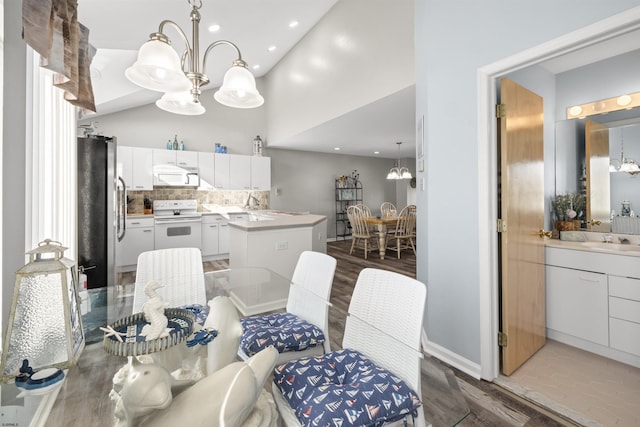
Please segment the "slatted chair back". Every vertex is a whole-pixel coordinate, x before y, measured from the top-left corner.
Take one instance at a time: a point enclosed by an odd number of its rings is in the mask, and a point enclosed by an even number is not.
[[[136,277],[134,288],[133,313],[140,312],[144,303],[149,299],[144,290],[147,283],[152,280],[159,282],[163,286],[156,291],[170,307],[174,307],[195,304],[207,305],[201,250],[197,248],[172,248],[144,252],[139,255],[137,264]]]
[[[381,205],[381,212],[382,218],[392,218],[397,216],[397,211],[396,207],[393,203],[389,202],[383,202]]]

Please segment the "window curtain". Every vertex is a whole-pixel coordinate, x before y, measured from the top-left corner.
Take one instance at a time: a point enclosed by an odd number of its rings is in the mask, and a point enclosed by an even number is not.
[[[39,55],[32,51],[31,67],[33,88],[31,104],[33,119],[32,123],[30,155],[31,183],[27,185],[31,192],[30,200],[31,218],[30,236],[31,248],[37,247],[37,244],[47,238],[58,241],[69,250],[65,251],[65,258],[76,259],[77,250],[76,219],[76,108],[64,100],[62,89],[53,86],[54,73],[38,66]]]
[[[90,76],[90,65],[96,50],[89,43],[89,29],[77,21],[77,0],[23,0],[23,40],[40,55],[40,65],[54,72],[53,81],[54,85],[64,90],[64,98],[70,103],[84,110],[96,111]]]

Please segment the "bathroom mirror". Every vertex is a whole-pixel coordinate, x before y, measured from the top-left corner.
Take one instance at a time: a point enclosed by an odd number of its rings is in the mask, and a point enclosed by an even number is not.
[[[623,234],[640,234],[640,174],[625,173],[623,163],[640,162],[640,108],[630,110],[622,110],[603,115],[593,116],[583,119],[564,120],[556,123],[556,161],[555,170],[556,194],[564,194],[572,192],[585,192],[587,196],[587,220],[593,220],[585,226],[590,231],[611,232]],[[629,201],[629,211],[622,215],[623,203]],[[615,214],[612,222],[611,215],[613,210]]]

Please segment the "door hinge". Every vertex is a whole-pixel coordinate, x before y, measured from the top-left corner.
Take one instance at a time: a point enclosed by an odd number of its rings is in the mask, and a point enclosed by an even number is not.
[[[507,334],[503,333],[504,332],[499,332],[498,335],[498,343],[499,347],[507,347],[508,342],[507,338]]]
[[[500,219],[498,219],[497,222],[497,232],[502,233],[507,231],[507,224],[506,220]]]
[[[504,104],[497,104],[496,107],[496,118],[504,118],[506,115],[506,105]]]

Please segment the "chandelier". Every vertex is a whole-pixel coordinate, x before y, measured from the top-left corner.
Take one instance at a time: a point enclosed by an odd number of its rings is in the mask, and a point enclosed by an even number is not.
[[[610,161],[610,172],[623,172],[627,173],[631,175],[635,175],[640,173],[640,166],[637,162],[632,159],[625,157],[624,152],[624,147],[623,128],[621,128],[621,153],[620,160],[614,160]],[[615,166],[614,162],[620,164]]]
[[[165,93],[156,103],[159,108],[176,114],[193,115],[203,114],[205,110],[200,101],[201,88],[210,82],[206,74],[207,56],[212,49],[221,45],[230,46],[236,50],[237,56],[229,70],[225,73],[222,86],[215,92],[214,97],[221,104],[236,108],[253,108],[261,106],[264,100],[256,88],[255,80],[242,57],[239,48],[232,42],[225,40],[215,41],[206,48],[201,66],[199,60],[199,29],[201,0],[189,0],[192,10],[190,16],[192,24],[192,39],[190,43],[182,29],[174,21],[164,20],[159,24],[158,31],[150,34],[150,39],[139,49],[137,61],[125,71],[126,78],[141,87]],[[165,25],[175,28],[185,43],[185,49],[180,58],[171,45],[171,41],[163,32]]]
[[[386,179],[393,179],[397,180],[402,179],[411,179],[412,175],[407,167],[400,167],[400,146],[403,142],[396,142],[398,149],[398,158],[396,163],[394,167],[392,167],[387,175]]]

